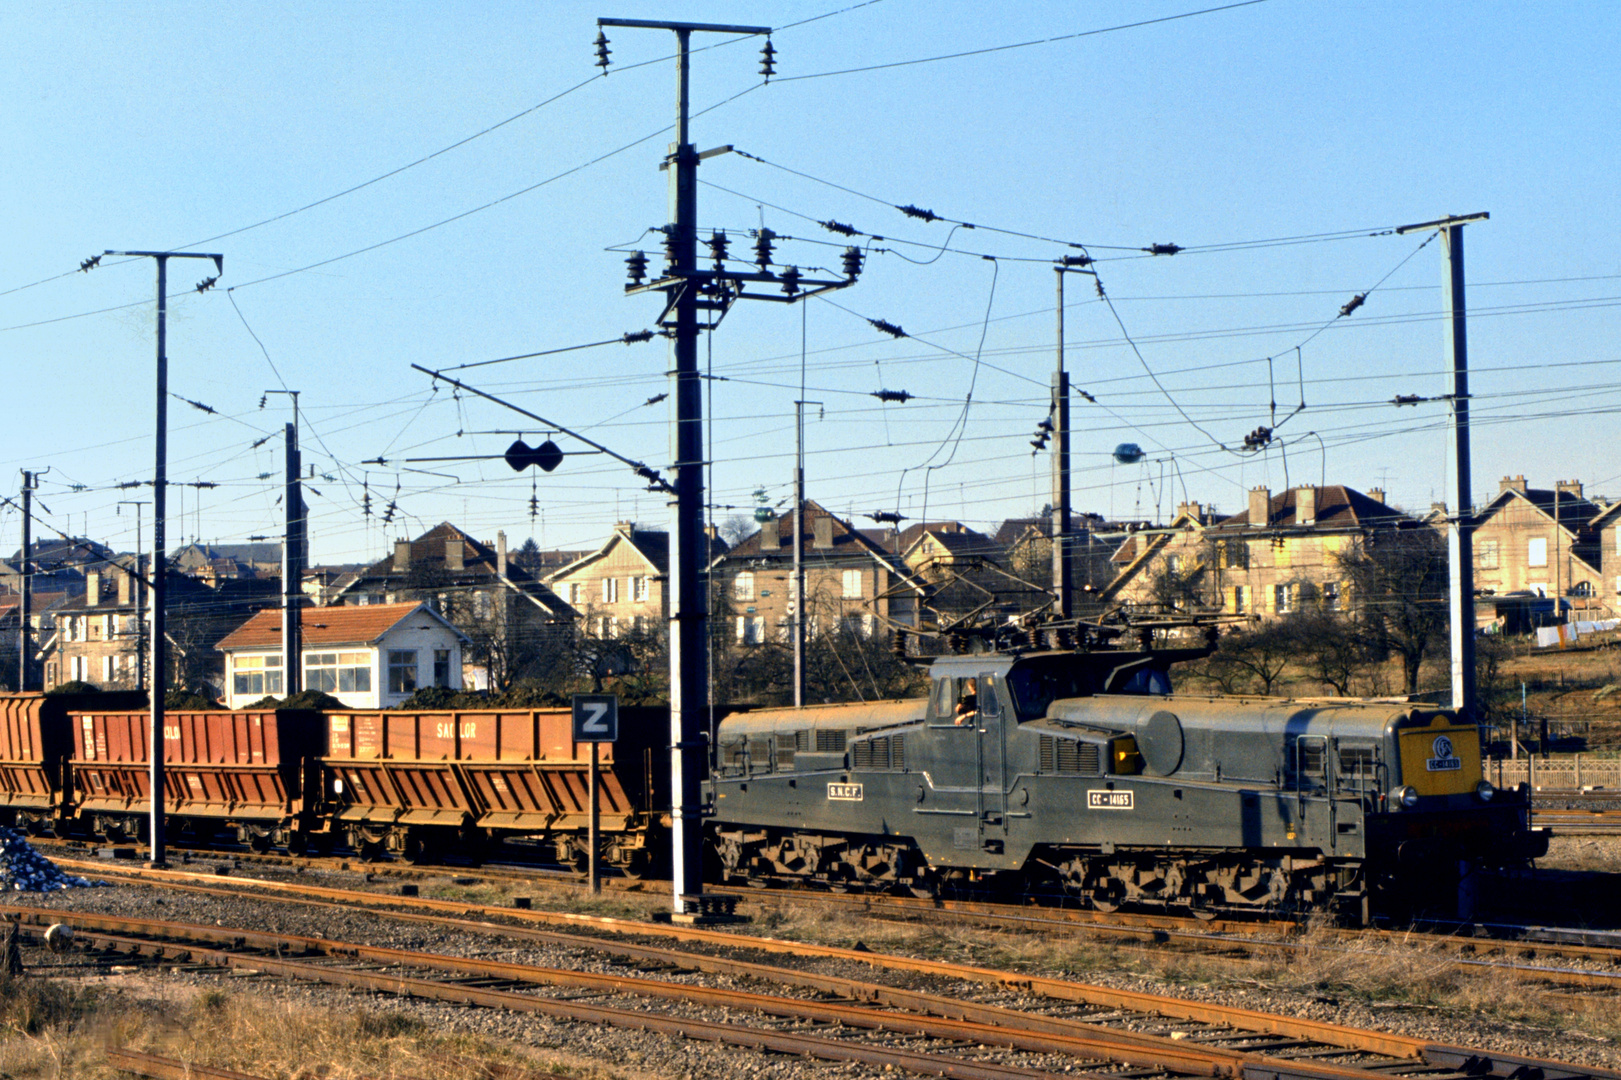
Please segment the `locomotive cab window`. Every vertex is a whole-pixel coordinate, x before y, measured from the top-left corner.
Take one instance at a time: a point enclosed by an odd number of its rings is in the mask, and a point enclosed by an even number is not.
[[[966,694],[977,697],[976,684],[973,678],[964,679],[943,677],[935,680],[931,691],[930,722],[932,726],[963,726],[958,722],[963,718],[958,708],[965,705],[964,698]]]

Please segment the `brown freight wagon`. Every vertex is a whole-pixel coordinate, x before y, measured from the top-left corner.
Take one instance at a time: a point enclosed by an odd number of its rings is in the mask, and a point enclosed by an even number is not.
[[[423,712],[327,712],[327,749],[319,764],[322,816],[363,855],[399,851],[414,859],[430,859],[453,846],[463,854],[476,853],[485,841],[522,837],[540,840],[560,862],[583,862],[588,816],[589,744],[573,742],[569,709]],[[668,744],[668,712],[655,709],[622,709],[619,743],[599,747],[598,792],[603,862],[634,874],[648,869],[667,826],[666,782],[667,758],[654,752]]]
[[[238,839],[261,851],[280,843],[294,843],[305,822],[305,771],[312,759],[322,718],[320,713],[296,710],[253,712],[171,712],[164,714],[165,810],[175,829],[207,841],[223,831],[234,831]],[[149,715],[143,712],[72,712],[69,809],[84,830],[112,840],[145,837],[149,811]]]
[[[0,693],[0,823],[19,826],[35,834],[59,827],[65,819],[66,764],[72,744],[68,711],[74,707],[83,707],[87,701],[100,701],[104,695],[46,695],[34,693]],[[104,696],[112,707],[131,708],[144,704],[144,695],[136,693],[113,693]]]

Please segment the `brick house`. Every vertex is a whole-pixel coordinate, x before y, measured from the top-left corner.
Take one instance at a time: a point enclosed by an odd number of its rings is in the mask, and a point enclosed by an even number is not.
[[[422,687],[434,686],[458,690],[462,687],[462,650],[469,639],[426,603],[404,603],[300,609],[303,688],[327,693],[354,709],[377,709],[399,704]],[[285,694],[280,610],[260,611],[216,643],[225,660],[225,700],[228,708],[239,709],[265,696]]]
[[[900,559],[920,587],[920,605],[934,616],[921,621],[948,622],[971,616],[999,620],[1024,614],[1047,604],[1052,596],[1043,584],[1050,576],[1050,563],[1045,577],[1038,575],[1027,580],[1007,567],[1007,552],[989,536],[956,522],[917,524],[900,534]]]
[[[810,499],[803,504],[802,543],[806,585],[807,630],[810,635],[840,622],[859,632],[873,634],[893,622],[915,626],[917,617],[916,587],[902,559]],[[786,639],[793,610],[793,534],[796,515],[790,512],[768,522],[712,563],[711,571],[720,599],[715,608],[716,617],[731,617],[736,641],[746,645]]]
[[[1321,487],[1301,486],[1274,495],[1265,486],[1250,490],[1247,510],[1210,524],[1199,522],[1196,503],[1183,506],[1170,531],[1151,531],[1125,541],[1116,557],[1122,568],[1104,592],[1104,599],[1134,606],[1161,608],[1168,599],[1184,609],[1268,618],[1310,608],[1333,611],[1346,609],[1351,601],[1339,560],[1383,530],[1420,527],[1418,521],[1387,505],[1379,488],[1365,494],[1340,484]]]
[[[1585,497],[1580,481],[1558,481],[1553,489],[1529,489],[1523,475],[1502,478],[1498,495],[1477,515],[1472,544],[1476,593],[1488,597],[1530,592],[1544,597],[1576,597],[1596,601],[1581,606],[1595,612],[1604,607],[1613,608],[1619,585],[1613,581],[1606,587],[1604,568],[1605,533],[1609,531],[1612,559],[1616,550],[1616,506],[1605,510]]]
[[[626,633],[661,632],[668,617],[668,532],[639,529],[632,522],[620,522],[601,547],[546,575],[545,584],[586,620],[590,631],[600,638],[614,638]]]
[[[367,566],[335,594],[342,605],[359,606],[427,601],[470,640],[461,654],[468,665],[464,684],[477,689],[504,689],[528,666],[553,651],[570,635],[577,612],[546,585],[508,559],[505,534],[499,532],[494,546],[476,540],[446,521],[413,540],[397,540],[392,555]]]

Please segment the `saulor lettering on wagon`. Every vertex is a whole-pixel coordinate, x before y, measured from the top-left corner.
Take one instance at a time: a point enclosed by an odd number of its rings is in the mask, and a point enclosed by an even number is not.
[[[863,801],[863,785],[859,783],[841,783],[829,782],[827,799],[843,801]]]
[[[1130,791],[1095,790],[1087,790],[1087,809],[1112,810],[1134,810],[1134,792]]]
[[[1434,756],[1428,759],[1426,766],[1427,771],[1451,771],[1460,770],[1462,766],[1462,760],[1455,755],[1453,743],[1448,736],[1442,735],[1437,737],[1432,745],[1432,751]]]

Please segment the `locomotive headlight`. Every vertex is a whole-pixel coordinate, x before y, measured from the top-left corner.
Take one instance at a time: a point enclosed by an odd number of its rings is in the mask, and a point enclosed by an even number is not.
[[[1419,794],[1413,786],[1403,786],[1394,793],[1394,800],[1404,808],[1411,809],[1417,806],[1419,798]]]
[[[1484,802],[1488,802],[1495,796],[1495,789],[1489,781],[1483,780],[1477,785],[1475,792],[1476,796]]]

